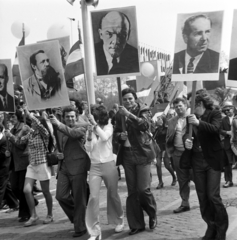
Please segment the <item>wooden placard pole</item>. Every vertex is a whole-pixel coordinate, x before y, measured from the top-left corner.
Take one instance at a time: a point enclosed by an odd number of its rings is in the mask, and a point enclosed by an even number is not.
[[[57,149],[61,154],[62,151],[60,145],[58,136],[57,131],[58,131],[56,126],[53,124],[52,125],[53,129],[53,133],[55,137]],[[50,114],[53,114],[52,109],[48,109]]]
[[[9,142],[7,136],[6,138],[6,149],[5,156],[8,157],[10,156],[9,147]],[[4,125],[5,129],[9,129],[7,127],[7,115],[5,111],[4,114]]]
[[[195,109],[195,105],[196,91],[197,81],[193,81],[192,84],[192,89],[191,104],[191,112],[189,113],[193,114]],[[188,135],[190,140],[192,137],[192,133],[193,125],[191,124],[189,124],[189,132]]]
[[[120,77],[117,77],[117,83],[118,89],[119,103],[121,106],[123,105],[122,100],[122,94],[121,85],[121,81]],[[125,131],[126,131],[125,121],[125,117],[123,115],[122,118],[122,130]]]

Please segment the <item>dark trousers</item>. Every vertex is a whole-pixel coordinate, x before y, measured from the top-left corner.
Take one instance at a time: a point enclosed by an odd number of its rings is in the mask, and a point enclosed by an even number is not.
[[[229,165],[225,166],[224,171],[224,175],[226,183],[227,182],[231,182],[232,184],[232,166],[234,159],[234,155],[232,150],[230,149],[226,150],[224,150],[224,154],[226,159],[226,162],[228,162],[228,164]]]
[[[174,167],[175,169],[178,180],[179,186],[179,193],[182,200],[181,205],[184,206],[189,207],[190,186],[190,184],[191,174],[189,169],[181,169],[180,166],[180,159],[182,155],[183,151],[181,151],[175,150],[172,156],[173,160]]]
[[[207,223],[209,232],[212,228],[213,234],[217,234],[224,237],[228,228],[228,217],[226,209],[223,204],[220,195],[220,189],[221,171],[215,171],[209,166],[204,158],[202,153],[194,153],[192,160],[192,164],[193,168],[195,184],[200,206],[200,209],[203,220]]]
[[[59,202],[60,205],[65,213],[68,217],[71,222],[74,223],[74,228],[75,232],[80,232],[86,230],[85,217],[87,201],[87,195],[88,191],[87,186],[87,173],[84,173],[72,176],[68,174],[64,171],[59,171],[58,177],[56,194],[56,198]]]
[[[149,217],[156,217],[156,203],[153,195],[150,190],[150,186],[151,182],[150,172],[151,164],[138,164],[138,161],[130,150],[124,150],[123,155],[123,165],[125,173],[126,180],[128,192],[128,197],[126,203],[126,210],[127,218],[130,229],[141,229],[145,227],[144,217],[143,210],[147,213]]]
[[[18,199],[19,201],[19,212],[18,217],[23,218],[21,217],[25,218],[30,217],[30,211],[27,203],[26,200],[24,192],[23,193],[25,179],[26,171],[27,170],[23,170],[15,172],[14,169],[11,173],[10,180],[13,192]]]
[[[18,203],[17,199],[12,190],[11,185],[9,179],[9,173],[4,173],[0,174],[0,205],[2,201],[5,200],[7,204],[10,208],[14,208],[18,207]]]

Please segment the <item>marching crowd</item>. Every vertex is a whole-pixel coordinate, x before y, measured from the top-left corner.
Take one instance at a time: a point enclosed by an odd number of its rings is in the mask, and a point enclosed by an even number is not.
[[[123,166],[126,180],[128,195],[126,202],[126,216],[130,230],[129,235],[137,234],[145,230],[144,210],[149,217],[149,228],[154,229],[157,225],[157,210],[156,201],[151,190],[151,164],[156,163],[158,182],[157,190],[163,188],[164,184],[161,171],[162,161],[172,177],[171,186],[175,186],[178,181],[181,201],[180,207],[172,211],[177,214],[190,210],[189,198],[190,190],[190,181],[194,181],[200,206],[201,216],[208,226],[202,240],[214,239],[219,240],[225,240],[228,227],[228,216],[220,195],[220,182],[222,170],[225,177],[225,188],[233,186],[232,175],[232,167],[235,163],[235,157],[237,153],[237,119],[232,101],[225,101],[222,109],[215,106],[209,94],[205,89],[196,92],[194,113],[190,113],[190,99],[178,97],[173,101],[167,115],[163,114],[153,121],[149,107],[137,101],[137,96],[134,90],[126,87],[122,92],[123,107],[115,103],[114,110],[108,111],[102,102],[90,106],[90,112],[86,102],[74,102],[69,106],[63,108],[34,111],[29,112],[26,105],[17,105],[15,113],[5,114],[4,125],[2,118],[0,125],[0,208],[7,204],[10,210],[18,210],[19,222],[23,222],[25,227],[36,225],[39,218],[36,211],[38,201],[34,198],[35,182],[39,181],[46,202],[47,212],[43,223],[48,224],[54,221],[52,202],[52,196],[49,189],[51,176],[57,177],[56,198],[68,218],[74,225],[74,231],[73,237],[80,237],[88,232],[91,240],[102,239],[102,234],[99,218],[99,195],[102,179],[107,189],[107,213],[108,223],[114,225],[116,233],[124,231],[124,214],[118,190],[118,183],[120,176],[119,165]],[[49,154],[56,156],[57,160],[57,167],[49,164]]]

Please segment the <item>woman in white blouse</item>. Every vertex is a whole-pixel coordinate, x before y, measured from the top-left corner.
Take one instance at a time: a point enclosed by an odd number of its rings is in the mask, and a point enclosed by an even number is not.
[[[89,127],[87,133],[87,137],[85,145],[86,149],[90,156],[91,160],[91,165],[89,177],[90,195],[86,213],[86,221],[87,229],[90,235],[89,240],[101,239],[101,230],[99,220],[99,194],[102,180],[103,180],[107,189],[107,213],[108,223],[116,225],[115,232],[121,232],[124,228],[123,216],[124,216],[120,198],[118,194],[118,174],[113,153],[112,146],[113,127],[111,123],[109,123],[109,117],[106,108],[102,105],[96,105],[92,107],[91,112],[88,116],[88,118],[92,126]]]

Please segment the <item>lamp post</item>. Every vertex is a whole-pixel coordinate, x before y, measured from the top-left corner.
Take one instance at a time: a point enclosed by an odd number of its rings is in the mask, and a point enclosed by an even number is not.
[[[82,18],[83,36],[84,50],[84,62],[85,78],[87,91],[89,104],[95,104],[95,100],[94,81],[93,76],[92,61],[93,63],[92,54],[92,48],[91,43],[90,28],[88,14],[87,5],[91,5],[95,7],[98,5],[99,0],[81,0],[80,2],[81,6]],[[76,1],[74,0],[67,0],[72,6],[74,2]]]
[[[95,104],[95,98],[94,81],[93,76],[92,61],[93,63],[92,55],[92,51],[91,40],[90,31],[89,20],[88,15],[87,4],[85,0],[81,0],[82,23],[83,29],[83,37],[84,49],[85,67],[84,65],[85,71],[86,85],[87,89],[88,97],[90,104]]]

